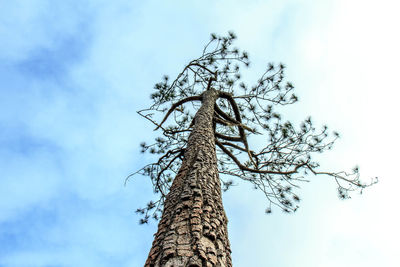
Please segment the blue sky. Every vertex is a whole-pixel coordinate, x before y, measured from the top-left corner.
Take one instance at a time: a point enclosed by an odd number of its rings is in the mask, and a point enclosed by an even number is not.
[[[234,266],[315,267],[400,266],[396,243],[400,239],[397,190],[400,185],[397,168],[399,96],[398,69],[400,40],[397,35],[399,20],[396,11],[400,7],[393,1],[295,1],[100,1],[73,1],[0,1],[0,266],[143,266],[157,225],[139,226],[134,210],[145,203],[151,193],[150,183],[142,177],[135,177],[124,187],[125,177],[152,159],[139,153],[139,142],[150,141],[154,134],[151,126],[137,115],[136,111],[148,106],[153,86],[164,74],[174,75],[190,60],[200,53],[211,32],[223,34],[232,29],[238,34],[237,45],[249,52],[253,68],[246,74],[249,80],[255,80],[269,62],[284,62],[287,66],[287,76],[296,86],[301,102],[286,109],[286,117],[296,121],[311,114],[317,123],[328,125],[342,134],[335,150],[321,157],[323,167],[330,170],[350,169],[357,163],[366,181],[375,176],[381,177],[380,183],[347,201],[337,200],[334,183],[327,177],[311,177],[313,182],[302,187],[302,208],[294,215],[283,214],[277,210],[271,215],[264,215],[266,202],[261,193],[252,190],[250,185],[241,183],[223,196],[228,219]]]

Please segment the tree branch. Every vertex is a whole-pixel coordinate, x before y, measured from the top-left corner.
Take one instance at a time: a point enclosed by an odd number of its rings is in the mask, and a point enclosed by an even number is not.
[[[178,158],[182,155],[182,153],[183,149],[181,149],[179,154],[174,157],[164,168],[162,168],[158,174],[155,183],[156,181],[156,185],[161,194],[164,199],[166,196],[162,190],[160,186],[160,178],[163,172],[167,170],[168,170],[172,163]]]
[[[254,130],[247,126],[235,120],[218,108],[218,107],[216,104],[215,108],[216,106],[219,110],[221,112],[225,114],[226,116],[223,117],[229,117],[229,119],[225,119],[214,116],[214,118],[216,122],[221,124],[225,126],[240,126],[249,131],[253,133],[255,133]],[[219,112],[215,112],[217,113],[213,115],[218,115],[222,117],[220,113],[219,115]]]
[[[216,138],[219,138],[224,140],[231,141],[242,142],[242,138],[240,137],[235,137],[223,135],[219,133],[216,132],[215,135]]]
[[[236,164],[242,171],[248,171],[253,173],[266,174],[271,174],[288,175],[292,174],[297,173],[298,169],[307,165],[307,162],[300,164],[295,166],[293,170],[285,172],[276,171],[262,170],[249,168],[243,165],[232,153],[217,140],[216,141],[217,146],[221,148],[221,150],[229,156]]]
[[[161,126],[166,120],[173,111],[179,106],[185,103],[190,101],[194,101],[196,100],[200,101],[202,100],[202,96],[192,96],[181,100],[176,103],[174,103],[168,111],[167,113],[161,122],[155,129],[156,130],[157,130],[162,127]]]
[[[215,76],[214,79],[216,79],[216,76],[217,72],[214,72],[210,70],[206,67],[198,63],[191,63],[187,66],[189,67],[190,66],[197,66],[206,70],[210,73],[214,75]]]
[[[162,125],[160,125],[149,117],[149,115],[154,115],[153,113],[145,115],[140,112],[147,111],[150,109],[145,109],[143,110],[137,111],[138,114],[151,122],[158,127],[157,128],[157,129],[160,128],[164,130],[161,126]]]
[[[238,125],[239,134],[242,139],[242,141],[247,151],[249,158],[256,168],[257,168],[257,166],[256,162],[254,162],[253,158],[250,152],[248,144],[246,135],[244,129],[241,125],[242,125],[241,121],[241,117],[239,109],[236,102],[235,101],[232,96],[232,95],[222,91],[218,93],[221,98],[227,99],[230,104],[231,105],[235,115],[235,117],[239,124]]]
[[[229,146],[242,151],[247,153],[247,150],[244,148],[232,143],[228,142],[220,142],[221,144],[225,146]],[[251,152],[254,156],[254,151],[250,150],[250,154]]]

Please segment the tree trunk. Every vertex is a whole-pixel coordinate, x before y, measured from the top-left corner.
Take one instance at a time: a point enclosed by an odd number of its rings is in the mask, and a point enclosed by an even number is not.
[[[213,88],[204,92],[201,107],[195,115],[195,125],[189,137],[181,168],[174,180],[164,204],[163,214],[158,226],[158,230],[155,236],[145,267],[231,267],[230,248],[227,231],[227,218],[223,208],[215,147],[215,139],[212,119],[214,111],[214,105],[217,98],[217,93]]]

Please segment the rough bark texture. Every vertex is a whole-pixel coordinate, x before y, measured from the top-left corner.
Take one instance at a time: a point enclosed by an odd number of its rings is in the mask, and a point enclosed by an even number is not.
[[[158,230],[155,236],[145,267],[231,267],[230,248],[227,231],[227,218],[223,208],[220,183],[217,166],[217,160],[215,150],[215,140],[212,120],[217,93],[214,89],[209,89],[203,95],[203,102],[195,117],[195,124],[189,138],[182,165],[173,183],[165,201],[163,214],[158,226]]]

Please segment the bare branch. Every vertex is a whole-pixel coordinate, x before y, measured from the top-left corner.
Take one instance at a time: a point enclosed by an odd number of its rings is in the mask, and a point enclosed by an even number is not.
[[[242,142],[242,138],[241,137],[237,137],[227,136],[219,133],[215,133],[215,137],[218,138],[225,140],[230,141]]]
[[[170,160],[168,164],[159,171],[157,177],[155,181],[156,183],[156,185],[163,198],[165,198],[166,195],[165,194],[161,188],[160,186],[161,176],[164,172],[165,171],[169,169],[172,163],[182,155],[182,151],[184,150],[179,150],[180,153]]]
[[[219,116],[214,116],[214,120],[218,123],[219,123],[225,126],[239,126],[253,133],[257,133],[254,130],[247,126],[241,123],[240,123],[233,119],[225,120],[221,118],[217,117]],[[222,113],[223,111],[218,108]],[[225,112],[226,116],[229,116]],[[219,115],[217,112],[216,115]],[[215,107],[217,107],[216,105]]]
[[[201,101],[202,97],[200,96],[192,96],[181,100],[176,103],[174,103],[168,111],[167,113],[161,122],[155,129],[156,130],[158,130],[161,126],[166,120],[173,111],[179,106],[187,102],[194,101],[196,100]]]
[[[304,167],[307,163],[308,162],[301,163],[297,165],[295,165],[293,169],[289,171],[284,172],[280,171],[260,170],[256,169],[249,168],[243,165],[231,152],[218,141],[216,139],[216,144],[220,147],[222,151],[226,153],[236,164],[242,171],[248,171],[253,173],[268,174],[274,174],[285,175],[297,173],[299,168]]]
[[[247,150],[244,148],[232,143],[228,142],[220,142],[221,144],[225,146],[229,146],[239,150],[247,153]],[[253,156],[254,155],[254,151],[250,150],[250,154],[251,152]]]

